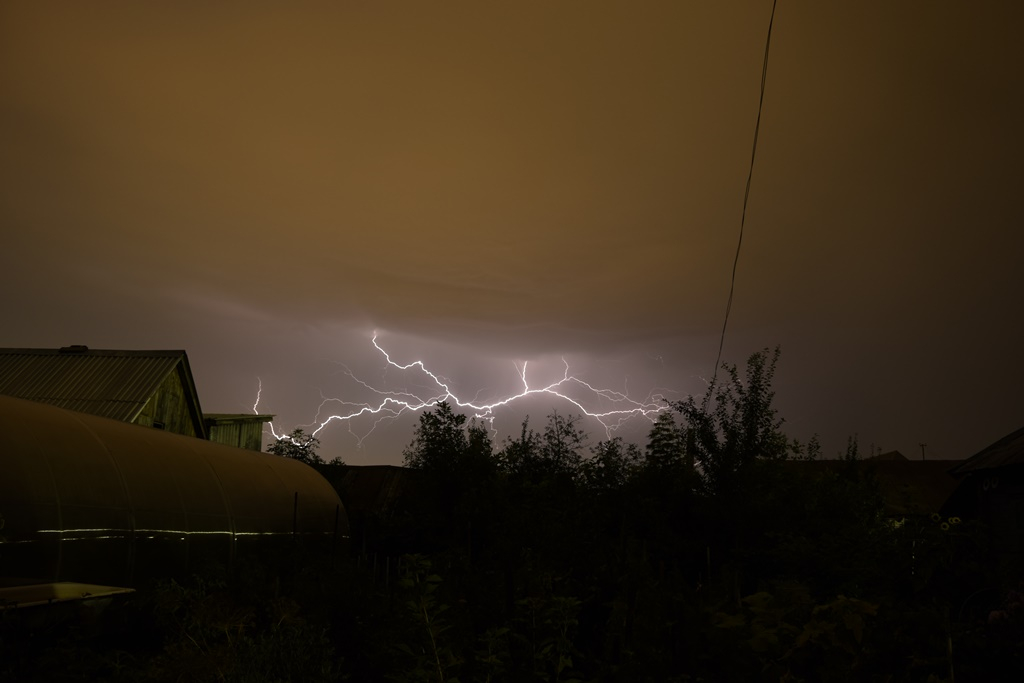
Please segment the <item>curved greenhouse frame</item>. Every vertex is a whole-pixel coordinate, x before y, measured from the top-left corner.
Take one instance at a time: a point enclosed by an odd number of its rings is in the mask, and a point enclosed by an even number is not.
[[[348,538],[348,521],[342,503],[332,486],[314,469],[292,459],[232,447],[13,398],[0,397],[0,576],[30,581],[64,580],[129,583],[145,577],[175,575],[208,560],[228,564],[239,554],[301,539],[320,539],[337,542]]]

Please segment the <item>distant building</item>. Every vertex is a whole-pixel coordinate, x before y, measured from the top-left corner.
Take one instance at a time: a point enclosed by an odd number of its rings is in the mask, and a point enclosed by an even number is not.
[[[852,466],[858,474],[870,476],[877,481],[887,517],[895,519],[911,516],[927,516],[939,512],[957,487],[957,480],[949,471],[964,461],[934,460],[910,460],[897,451],[892,451],[861,460],[847,461],[842,459],[832,460],[792,461],[796,467],[822,472],[839,473]]]
[[[361,514],[378,516],[384,518],[391,516],[404,498],[414,491],[421,476],[421,471],[404,467],[389,465],[365,465],[361,466],[346,466],[339,487],[347,507]]]
[[[0,394],[48,404],[75,411],[206,439],[207,431],[186,353],[182,350],[133,351],[129,350],[100,350],[77,345],[54,349],[0,349]]]
[[[411,520],[415,520],[422,501],[422,471],[404,467],[385,465],[370,465],[366,466],[346,466],[334,477],[329,477],[339,494],[349,516],[353,545],[363,552],[379,552],[398,554],[409,551],[407,535]]]
[[[876,477],[888,514],[893,517],[931,515],[939,512],[957,486],[957,481],[950,473],[951,469],[962,462],[958,460],[921,460],[909,459],[896,450],[861,460],[863,470]]]
[[[256,451],[263,451],[263,440],[264,424],[271,422],[275,416],[268,414],[234,414],[204,413],[204,420],[209,440],[219,443]]]

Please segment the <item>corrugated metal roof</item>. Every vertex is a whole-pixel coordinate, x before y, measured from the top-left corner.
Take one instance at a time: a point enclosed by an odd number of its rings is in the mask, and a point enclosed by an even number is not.
[[[1024,427],[997,441],[970,458],[950,472],[958,477],[973,471],[996,468],[1011,465],[1024,464]]]
[[[168,375],[183,361],[187,364],[185,352],[179,350],[137,351],[85,349],[71,346],[70,350],[48,349],[0,349],[0,394],[48,404],[67,409],[128,422],[135,418]]]

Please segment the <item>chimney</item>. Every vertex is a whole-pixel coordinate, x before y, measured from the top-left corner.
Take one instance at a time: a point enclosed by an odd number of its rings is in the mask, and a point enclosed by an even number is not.
[[[88,346],[84,345],[72,345],[68,346],[59,348],[59,352],[63,354],[82,353],[88,351]]]

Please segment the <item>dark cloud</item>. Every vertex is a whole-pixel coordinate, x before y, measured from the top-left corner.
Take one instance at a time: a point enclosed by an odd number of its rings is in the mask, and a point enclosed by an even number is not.
[[[740,219],[770,3],[518,3],[511,5],[380,3],[326,7],[317,4],[79,3],[5,5],[0,14],[0,217],[3,228],[5,346],[186,347],[208,410],[250,408],[256,375],[281,388],[273,407],[289,425],[310,419],[322,392],[351,391],[337,362],[376,378],[382,369],[368,336],[381,329],[411,358],[426,352],[474,394],[505,386],[511,361],[566,356],[610,386],[700,392],[715,357]],[[776,16],[757,158],[725,357],[740,363],[758,347],[783,345],[779,400],[801,437],[819,430],[837,450],[847,434],[910,454],[924,440],[938,456],[961,457],[1020,425],[1019,302],[1021,105],[1021,4],[1008,1],[977,6],[923,1],[780,5]],[[403,422],[392,441],[405,443],[412,428]],[[371,457],[396,459],[391,445]]]

